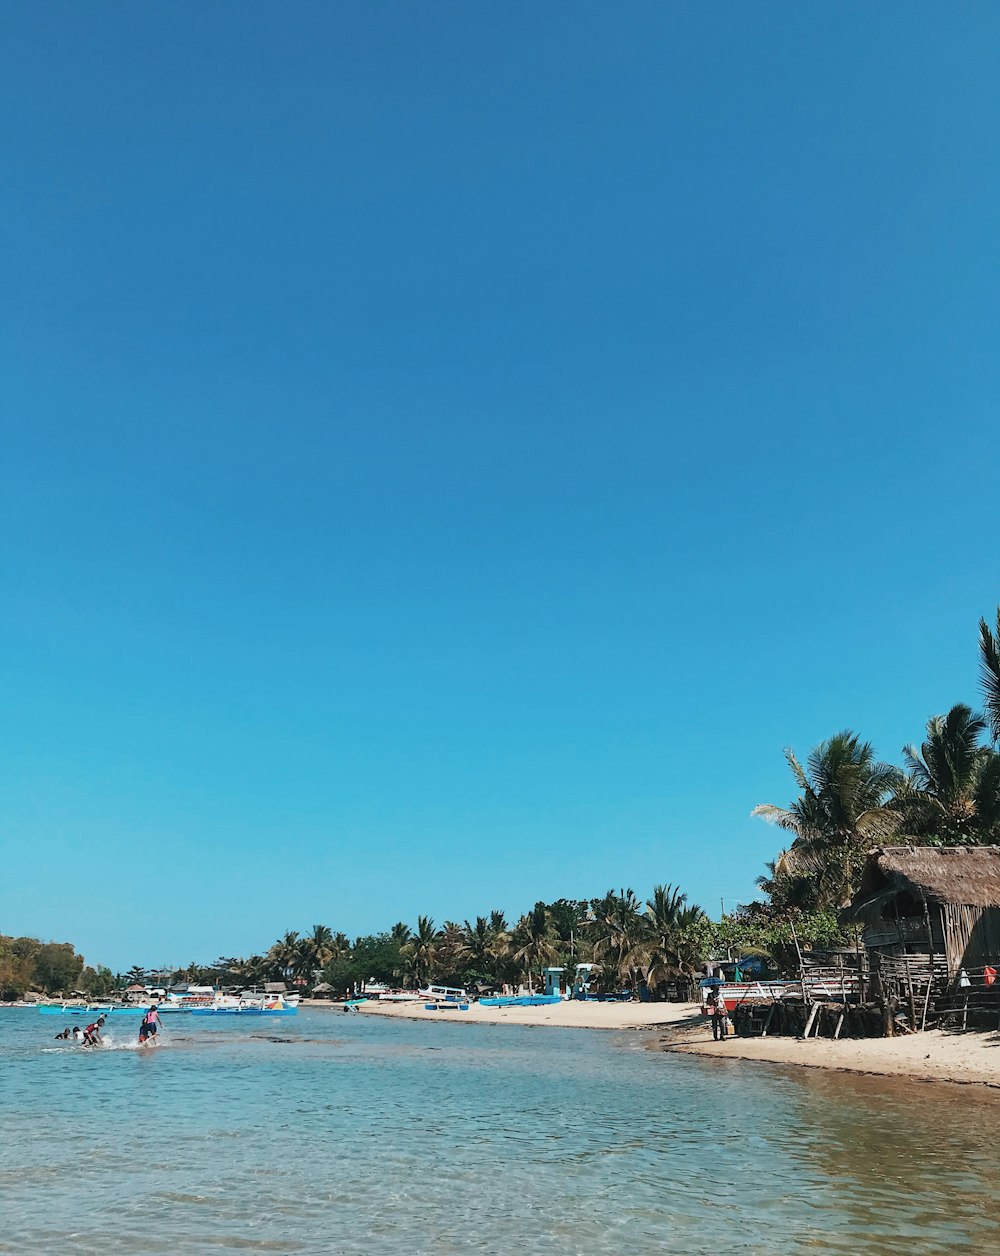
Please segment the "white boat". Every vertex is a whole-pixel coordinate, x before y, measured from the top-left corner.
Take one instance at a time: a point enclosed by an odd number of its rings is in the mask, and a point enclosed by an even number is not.
[[[224,1016],[228,1015],[259,1016],[288,1016],[297,1014],[298,1006],[289,1004],[281,995],[273,994],[249,1000],[245,999],[235,999],[230,996],[226,996],[209,1006],[192,1009],[191,1014],[195,1016]]]
[[[432,984],[418,991],[418,999],[431,1003],[443,1004],[454,1003],[469,1003],[469,997],[465,989]]]
[[[67,1001],[46,1001],[35,1005],[39,1014],[89,1018],[95,1019],[100,1015],[108,1016],[117,1015],[139,1015],[148,1010],[146,1006],[111,1003],[91,1003]]]
[[[218,996],[214,987],[210,986],[189,985],[186,990],[170,992],[165,999],[158,1003],[158,1012],[170,1014],[190,1012],[197,1008],[211,1006]]]
[[[403,1003],[420,1002],[422,997],[417,991],[389,991],[378,996],[379,1002],[388,1003]]]

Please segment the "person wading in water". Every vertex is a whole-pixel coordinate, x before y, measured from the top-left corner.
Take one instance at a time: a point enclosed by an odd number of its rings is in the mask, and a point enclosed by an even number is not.
[[[143,1018],[139,1032],[139,1045],[156,1046],[156,1036],[160,1022],[156,1005],[152,1005]]]
[[[99,1046],[101,1042],[100,1034],[105,1022],[106,1018],[103,1014],[98,1017],[97,1021],[85,1027],[83,1040],[85,1046]]]

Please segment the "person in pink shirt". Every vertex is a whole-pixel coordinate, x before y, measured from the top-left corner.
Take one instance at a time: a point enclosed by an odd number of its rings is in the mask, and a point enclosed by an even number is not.
[[[155,1040],[160,1022],[156,1005],[152,1005],[144,1016],[140,1025],[139,1036],[139,1044],[155,1046]]]

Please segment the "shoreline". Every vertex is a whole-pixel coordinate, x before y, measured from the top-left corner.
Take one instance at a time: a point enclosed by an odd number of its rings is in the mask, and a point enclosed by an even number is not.
[[[949,1034],[938,1030],[888,1039],[859,1039],[729,1038],[720,1042],[712,1041],[710,1023],[692,1004],[566,1002],[535,1007],[485,1008],[473,1003],[467,1011],[426,1011],[422,1004],[381,1005],[376,1001],[359,1006],[360,1014],[433,1022],[594,1029],[610,1032],[639,1032],[649,1039],[648,1049],[714,1060],[726,1059],[854,1073],[869,1076],[1000,1088],[1000,1031],[972,1031]],[[339,1011],[340,1005],[305,1000],[303,1006]]]

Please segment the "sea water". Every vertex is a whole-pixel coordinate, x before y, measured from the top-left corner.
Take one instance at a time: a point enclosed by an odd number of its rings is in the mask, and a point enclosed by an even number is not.
[[[990,1092],[686,1057],[651,1050],[656,1034],[411,1021],[307,1010],[292,1019],[167,1017],[158,1048],[138,1051],[130,1021],[110,1021],[110,1047],[94,1050],[52,1041],[60,1022],[30,1010],[0,1009],[0,1251],[16,1253],[201,1253],[219,1250],[407,1256],[477,1253],[601,1256],[614,1253],[926,1253],[1000,1250],[996,1133],[1000,1108]]]

